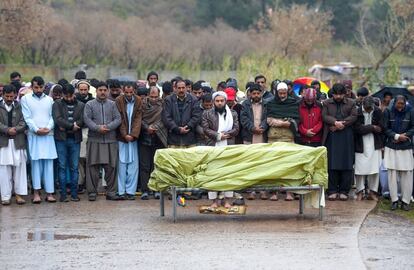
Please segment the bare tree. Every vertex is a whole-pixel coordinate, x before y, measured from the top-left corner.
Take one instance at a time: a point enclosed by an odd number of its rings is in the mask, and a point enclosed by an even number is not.
[[[7,42],[0,42],[0,57],[12,56],[24,63],[51,65],[71,65],[76,63],[114,65],[136,69],[152,67],[168,69],[211,67],[220,67],[225,59],[235,69],[245,55],[254,54],[258,57],[265,55],[267,59],[275,59],[267,56],[303,57],[304,59],[315,46],[322,47],[329,44],[331,37],[329,25],[330,15],[304,6],[294,6],[288,9],[268,12],[265,23],[259,24],[255,30],[247,31],[238,30],[220,21],[207,28],[183,27],[178,23],[154,15],[142,16],[129,15],[125,18],[118,17],[112,12],[89,5],[91,1],[83,1],[88,10],[75,9],[63,12],[49,7],[53,1],[37,0],[0,0],[0,39]]]
[[[258,22],[256,34],[252,36],[261,50],[266,50],[273,54],[281,55],[287,57],[298,56],[305,60],[309,52],[313,50],[315,46],[325,46],[329,44],[332,35],[329,23],[331,18],[329,13],[319,11],[311,9],[304,5],[294,5],[288,9],[279,9],[275,11],[271,10],[268,12],[266,22],[263,19]]]
[[[48,18],[47,31],[40,35],[36,42],[35,46],[38,47],[41,61],[41,63],[45,65],[49,65],[57,63],[62,63],[65,58],[73,55],[75,48],[77,48],[77,43],[72,41],[74,37],[74,31],[73,26],[64,19],[59,17],[55,14]]]
[[[26,45],[32,42],[35,37],[44,31],[46,24],[46,16],[48,13],[48,7],[42,4],[41,0],[0,0],[0,39],[4,42],[0,42],[0,46],[9,50],[13,50],[18,49],[20,45]]]
[[[120,19],[114,16],[113,14],[105,12],[79,12],[73,15],[74,30],[76,34],[71,42],[78,44],[79,48],[78,54],[81,62],[92,64],[101,63],[105,60],[111,60],[113,53],[113,47],[116,42],[117,32],[119,21]]]
[[[386,2],[389,7],[387,17],[383,21],[379,23],[380,32],[380,37],[374,40],[368,38],[366,33],[367,29],[366,20],[369,9],[364,9],[360,17],[357,39],[371,61],[373,71],[377,72],[381,65],[395,52],[399,49],[402,44],[414,42],[414,0],[390,0]],[[361,86],[365,85],[372,77],[372,73],[366,76],[362,82]]]

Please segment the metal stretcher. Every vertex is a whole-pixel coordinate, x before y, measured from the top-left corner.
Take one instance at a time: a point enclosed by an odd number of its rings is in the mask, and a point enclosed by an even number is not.
[[[265,187],[261,186],[257,186],[251,187],[245,190],[239,191],[237,192],[242,192],[247,191],[251,192],[253,191],[257,192],[264,191],[272,192],[281,191],[289,192],[290,191],[294,192],[297,191],[318,191],[319,199],[319,220],[322,221],[323,219],[323,215],[322,196],[324,196],[324,190],[323,186],[299,186],[293,187],[267,186]],[[196,188],[180,188],[175,186],[171,186],[166,192],[160,192],[160,215],[161,217],[165,216],[165,197],[169,192],[172,197],[172,212],[174,224],[177,220],[177,206],[178,204],[176,199],[178,195],[188,192],[207,192],[207,190]],[[304,212],[304,194],[299,194],[299,213],[301,216]]]

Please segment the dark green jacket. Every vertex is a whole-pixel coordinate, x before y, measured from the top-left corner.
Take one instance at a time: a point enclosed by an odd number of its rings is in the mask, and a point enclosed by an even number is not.
[[[26,149],[26,136],[25,131],[27,127],[23,117],[21,105],[15,101],[14,106],[15,106],[12,113],[12,127],[16,127],[17,135],[12,137],[8,135],[8,113],[4,104],[1,101],[0,106],[0,148],[8,146],[9,139],[14,139],[16,149]]]

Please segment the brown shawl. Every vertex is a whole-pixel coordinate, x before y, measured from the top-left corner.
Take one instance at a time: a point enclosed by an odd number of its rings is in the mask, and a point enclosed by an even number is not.
[[[162,99],[158,99],[158,100],[155,104],[151,104],[148,96],[143,101],[143,105],[142,122],[148,126],[152,126],[157,129],[157,130],[156,134],[165,147],[167,147],[167,131],[162,122],[161,117],[163,106]]]

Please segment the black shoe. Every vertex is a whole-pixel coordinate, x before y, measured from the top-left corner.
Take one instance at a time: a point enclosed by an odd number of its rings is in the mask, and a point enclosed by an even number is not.
[[[91,201],[96,201],[96,193],[90,193],[88,196],[88,200]]]
[[[398,201],[394,201],[396,202],[392,202],[391,209],[392,211],[397,210],[398,206]]]
[[[83,194],[85,191],[85,189],[83,185],[79,185],[78,188],[78,194]]]
[[[60,197],[59,201],[62,202],[69,202],[69,198],[68,200],[67,196],[60,196]]]
[[[401,210],[408,211],[410,210],[409,204],[407,204],[403,202],[402,202],[401,206]]]
[[[135,200],[135,195],[129,194],[126,195],[126,200]]]
[[[80,199],[77,195],[76,197],[71,197],[71,201],[77,202],[81,200]]]
[[[240,199],[236,199],[233,203],[234,206],[238,206],[245,205],[245,203],[244,198],[238,198]]]
[[[106,195],[106,200],[109,200],[116,201],[120,200],[120,196],[116,195]]]
[[[125,200],[126,199],[126,195],[124,194],[120,195],[118,195],[118,200]]]
[[[202,199],[202,194],[203,196],[202,192],[195,192],[191,194],[191,199],[194,200],[198,200]]]
[[[149,197],[148,193],[144,192],[143,194],[142,192],[141,199],[142,200],[148,200],[149,198]]]

